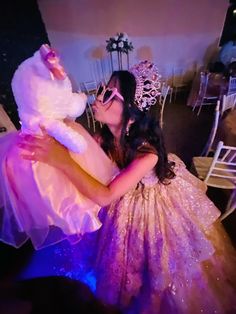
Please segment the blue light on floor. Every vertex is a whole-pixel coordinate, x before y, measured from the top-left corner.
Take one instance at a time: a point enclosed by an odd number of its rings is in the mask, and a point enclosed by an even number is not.
[[[92,270],[87,268],[86,261],[81,259],[81,252],[76,245],[72,246],[66,241],[62,242],[33,252],[32,256],[27,265],[22,271],[19,275],[17,279],[21,280],[34,278],[38,277],[55,276],[63,276],[72,279],[78,280],[84,283],[93,291],[95,291],[96,285],[96,279],[94,274]]]

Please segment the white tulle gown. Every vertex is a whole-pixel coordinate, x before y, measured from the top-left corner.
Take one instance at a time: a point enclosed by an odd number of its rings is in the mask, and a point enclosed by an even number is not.
[[[101,227],[101,223],[98,217],[100,206],[94,203],[77,190],[76,188],[62,172],[46,164],[39,162],[33,162],[25,160],[20,156],[21,149],[17,146],[20,134],[19,131],[11,133],[0,139],[0,178],[1,176],[0,185],[0,240],[15,247],[19,247],[30,238],[36,249],[44,247],[67,238],[73,243],[79,240],[84,233],[95,231]],[[88,146],[87,150],[82,154],[71,153],[72,158],[81,165],[81,167],[102,183],[107,184],[117,172],[117,168],[110,160],[90,135],[80,124],[73,122],[68,122],[68,125],[78,131],[86,139]]]

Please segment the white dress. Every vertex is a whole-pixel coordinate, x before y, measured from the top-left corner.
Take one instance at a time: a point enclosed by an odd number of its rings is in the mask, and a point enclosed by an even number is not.
[[[67,238],[73,243],[79,240],[84,233],[95,231],[101,227],[101,223],[98,217],[100,206],[91,201],[82,194],[76,188],[64,174],[56,168],[40,162],[33,162],[23,159],[20,155],[21,149],[16,145],[19,137],[19,132],[13,132],[1,138],[0,145],[1,149],[0,154],[0,221],[1,225],[0,232],[0,240],[15,247],[19,247],[30,238],[33,244],[36,249],[44,247]],[[82,126],[74,122],[68,122],[69,126],[75,129],[86,139],[88,146],[87,150],[82,154],[70,153],[74,160],[79,163],[81,167],[98,180],[106,185],[117,172],[117,168],[106,155],[96,142]]]

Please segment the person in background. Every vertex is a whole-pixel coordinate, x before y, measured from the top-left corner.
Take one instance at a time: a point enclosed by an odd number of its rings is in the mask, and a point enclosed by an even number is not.
[[[221,62],[217,61],[209,65],[209,72],[214,73],[220,74],[224,74],[226,69],[225,65]]]
[[[227,68],[228,66],[231,62],[236,61],[236,34],[235,32],[232,36],[231,40],[225,43],[221,48],[219,52],[219,61],[223,63]]]
[[[109,157],[118,164],[120,171],[107,186],[102,184],[85,172],[78,164],[73,161],[65,147],[45,133],[42,139],[28,135],[23,137],[18,145],[23,149],[22,156],[30,161],[41,161],[59,169],[69,178],[81,193],[103,207],[102,227],[98,232],[99,239],[95,261],[95,268],[97,279],[96,296],[105,303],[117,306],[125,313],[171,314],[182,313],[223,313],[236,310],[235,291],[235,263],[236,259],[235,251],[218,219],[221,213],[207,197],[205,184],[189,173],[181,160],[173,154],[167,155],[163,135],[156,117],[152,113],[152,107],[157,101],[160,90],[159,77],[156,67],[150,62],[146,61],[134,66],[130,71],[117,71],[112,74],[107,86],[101,86],[97,92],[97,98],[93,105],[95,118],[103,124],[101,131],[96,137],[98,142]]]
[[[228,80],[229,78],[231,77],[229,76],[234,77],[236,76],[236,61],[232,62],[228,65],[226,76]]]
[[[222,62],[216,61],[216,62],[210,65],[209,68],[209,73],[210,71],[209,77],[207,91],[208,94],[212,96],[217,96],[221,97],[221,96],[225,91],[227,89],[226,74],[227,71],[225,66]]]

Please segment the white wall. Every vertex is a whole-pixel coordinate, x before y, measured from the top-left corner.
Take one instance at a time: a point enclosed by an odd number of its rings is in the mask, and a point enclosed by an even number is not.
[[[73,80],[76,89],[79,82],[91,80],[94,75],[97,80],[109,71],[109,56],[105,51],[106,40],[118,32],[127,32],[132,41],[135,49],[130,54],[130,65],[142,59],[149,59],[157,63],[163,75],[170,75],[173,67],[184,67],[186,71],[193,71],[194,67],[198,67],[207,63],[217,48],[229,2],[228,0],[107,0],[38,0],[39,7],[47,30],[50,42],[60,53],[65,66]]]

